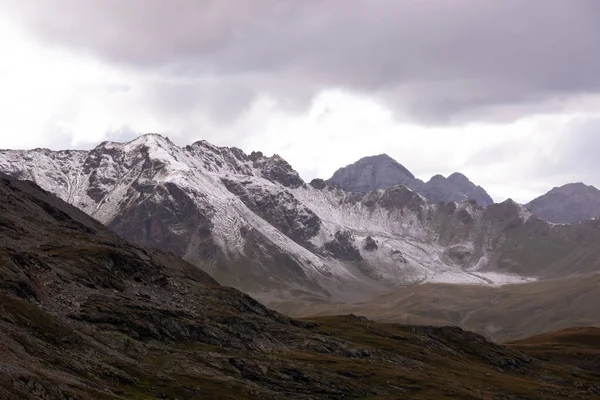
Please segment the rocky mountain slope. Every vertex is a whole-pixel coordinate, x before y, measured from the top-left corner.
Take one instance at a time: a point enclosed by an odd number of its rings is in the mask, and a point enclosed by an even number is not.
[[[492,285],[548,279],[597,271],[599,264],[593,244],[599,240],[600,220],[572,226],[553,225],[534,217],[522,206],[511,200],[481,208],[473,201],[433,204],[405,186],[378,189],[365,194],[346,192],[319,179],[306,185],[286,161],[278,156],[267,157],[257,152],[248,155],[236,148],[220,148],[203,141],[179,148],[164,137],[150,134],[126,143],[104,142],[91,151],[52,151],[44,149],[0,152],[0,170],[17,177],[30,179],[107,225],[120,235],[133,242],[170,251],[207,271],[221,283],[247,291],[264,302],[285,299],[350,301],[369,300],[371,296],[403,285],[429,282]],[[583,258],[580,252],[591,247],[590,254]]]
[[[567,343],[582,334],[559,333],[553,337],[518,343],[507,347],[488,342],[483,337],[452,327],[439,328],[378,324],[356,316],[295,320],[270,310],[235,289],[222,287],[200,269],[165,252],[132,246],[88,216],[33,184],[0,175],[0,373],[0,399],[128,399],[179,398],[291,399],[402,398],[423,399],[444,398],[561,399],[572,398],[591,399],[600,396],[597,364],[582,361],[581,354],[591,357],[597,349],[596,331],[586,331],[587,342],[579,346],[576,358]],[[559,337],[565,350],[546,350],[545,343]]]
[[[547,221],[555,223],[575,223],[600,216],[600,192],[597,188],[580,183],[572,183],[559,187],[555,187],[547,193],[531,201],[526,206],[532,213]]]
[[[344,190],[352,192],[369,192],[376,189],[386,189],[396,185],[403,185],[408,187],[424,197],[431,203],[450,202],[459,202],[470,199],[475,201],[478,205],[486,206],[494,203],[492,199],[483,188],[474,184],[465,176],[459,173],[452,174],[446,178],[441,175],[436,175],[426,182],[417,179],[409,170],[386,154],[382,154],[377,156],[365,157],[352,164],[337,170],[328,181]]]

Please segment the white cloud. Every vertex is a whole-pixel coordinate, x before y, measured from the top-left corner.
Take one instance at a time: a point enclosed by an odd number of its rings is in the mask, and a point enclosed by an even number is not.
[[[89,146],[106,138],[109,132],[120,130],[127,127],[140,132],[165,127],[145,109],[143,98],[145,94],[144,79],[150,79],[134,72],[109,66],[90,56],[42,46],[12,24],[8,18],[0,14],[0,54],[4,55],[0,69],[0,108],[2,115],[0,122],[0,146],[12,148],[27,148],[35,146],[46,146],[54,148],[62,146]]]

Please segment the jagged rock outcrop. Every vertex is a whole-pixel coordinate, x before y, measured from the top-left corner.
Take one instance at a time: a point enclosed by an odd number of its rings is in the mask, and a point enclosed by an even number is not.
[[[264,157],[261,152],[253,152],[250,157],[253,162],[253,166],[257,169],[262,177],[290,188],[297,188],[305,184],[304,182],[300,177],[298,173],[290,166],[290,164],[277,154],[270,157]]]
[[[334,238],[330,241],[325,243],[324,249],[333,255],[335,258],[346,261],[362,261],[362,257],[358,249],[355,244],[355,239],[351,232],[347,231],[339,231],[335,233]]]
[[[318,178],[314,178],[310,183],[311,186],[316,189],[324,189],[327,187],[328,183],[322,179]]]
[[[364,249],[368,251],[374,251],[378,249],[378,247],[377,243],[372,237],[368,236],[365,238],[364,245]]]
[[[594,218],[600,217],[600,190],[592,186],[586,185],[582,183],[572,183],[559,187],[555,187],[547,193],[529,202],[526,206],[533,214],[547,221],[555,223],[575,223]]]

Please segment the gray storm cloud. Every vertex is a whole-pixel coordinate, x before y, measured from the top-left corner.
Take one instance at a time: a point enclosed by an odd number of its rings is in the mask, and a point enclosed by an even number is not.
[[[47,43],[90,52],[113,64],[125,64],[163,77],[152,89],[160,106],[187,109],[198,103],[226,119],[234,115],[261,93],[284,99],[305,99],[322,89],[336,87],[376,96],[420,122],[434,123],[492,118],[516,118],[524,114],[558,108],[581,95],[595,94],[600,88],[600,3],[594,0],[454,0],[384,0],[362,1],[334,0],[206,0],[202,1],[144,0],[0,0],[26,27]]]

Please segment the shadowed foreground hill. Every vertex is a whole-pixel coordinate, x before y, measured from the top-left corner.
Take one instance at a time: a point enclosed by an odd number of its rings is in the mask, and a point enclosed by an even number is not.
[[[299,321],[271,311],[237,290],[222,287],[197,268],[167,253],[132,246],[81,212],[27,182],[0,176],[0,399],[190,399],[205,398],[318,399],[376,398],[445,399],[599,398],[598,371],[578,368],[567,359],[552,358],[542,361],[544,354],[533,345],[523,352],[486,341],[483,337],[451,327],[439,328],[379,324],[354,316],[330,317]]]

